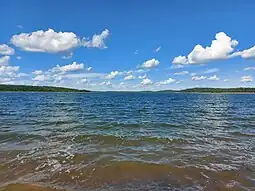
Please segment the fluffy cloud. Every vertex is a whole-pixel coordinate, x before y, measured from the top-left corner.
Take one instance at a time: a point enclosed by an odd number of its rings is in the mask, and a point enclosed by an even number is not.
[[[1,44],[3,45],[0,45],[0,54],[5,55],[13,55],[15,53],[14,49],[5,44]]]
[[[142,68],[153,68],[159,65],[161,63],[159,61],[153,58],[154,59],[148,60],[141,65]]]
[[[235,47],[238,45],[238,41],[234,40],[233,40],[223,32],[216,33],[215,40],[212,41],[211,46],[205,47],[205,48],[201,45],[199,44],[194,47],[187,57],[185,56],[179,56],[174,58],[173,61],[174,64],[196,64],[203,63],[215,60],[224,59],[226,59],[230,57],[232,52],[233,52]]]
[[[178,56],[174,58],[172,62],[174,64],[188,64],[188,58],[187,60],[186,56]]]
[[[43,52],[52,53],[63,52],[68,51],[76,47],[81,46],[97,48],[107,48],[104,41],[109,35],[109,30],[105,29],[100,35],[96,35],[96,33],[92,38],[92,40],[87,40],[86,38],[80,39],[75,33],[71,32],[56,32],[52,29],[49,29],[46,31],[41,30],[30,33],[23,33],[16,35],[12,36],[11,41],[11,43],[17,47],[18,47],[23,50],[33,52]],[[70,57],[70,55],[69,56],[65,56],[62,58],[66,59]]]
[[[11,43],[17,47],[21,48],[22,50],[34,52],[44,52],[53,53],[66,51],[78,46],[79,44],[79,40],[75,33],[69,32],[56,32],[52,29],[48,29],[47,31],[40,30],[35,32],[29,33],[22,33],[18,35],[14,35],[11,39]]]
[[[251,70],[255,70],[255,67],[248,67],[243,69],[246,71]]]
[[[84,69],[84,65],[83,63],[79,64],[78,64],[75,62],[72,63],[72,64],[61,66],[58,65],[51,70],[54,72],[71,72],[80,70]]]
[[[172,75],[186,75],[190,73],[187,71],[183,71],[181,72],[177,72]]]
[[[208,78],[205,76],[194,76],[193,75],[192,80],[197,81],[204,80]]]
[[[105,41],[108,37],[110,35],[110,31],[107,29],[105,29],[101,34],[97,35],[98,34],[93,35],[92,39],[91,40],[83,39],[82,45],[86,47],[93,48],[98,48],[103,49],[108,47],[105,45]]]
[[[16,58],[17,60],[21,60],[23,58],[21,56],[17,56]]]
[[[218,78],[217,75],[213,75],[213,76],[208,77],[208,80],[216,81],[220,80],[219,76]]]
[[[120,76],[120,72],[116,71],[113,71],[107,75],[106,76],[105,78],[108,79],[112,79],[118,76],[119,74]]]
[[[151,85],[152,83],[152,81],[148,78],[146,78],[142,80],[141,84],[144,85]]]
[[[240,81],[243,82],[252,82],[253,80],[254,79],[250,76],[242,76]]]
[[[136,78],[133,76],[133,75],[129,75],[125,77],[124,80],[132,80]]]
[[[241,57],[246,59],[255,58],[255,46],[254,46],[250,48],[245,50],[234,53],[233,56],[241,56]]]
[[[176,82],[176,80],[171,78],[168,79],[164,81],[159,82],[159,85],[165,85]]]
[[[4,56],[0,58],[0,66],[4,66],[8,65],[10,60],[10,56]]]

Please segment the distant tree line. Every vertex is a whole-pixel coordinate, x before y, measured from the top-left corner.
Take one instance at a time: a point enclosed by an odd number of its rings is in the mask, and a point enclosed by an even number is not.
[[[83,90],[68,88],[59,87],[45,86],[36,86],[18,85],[8,85],[0,84],[0,91],[13,92],[89,92],[89,90]]]

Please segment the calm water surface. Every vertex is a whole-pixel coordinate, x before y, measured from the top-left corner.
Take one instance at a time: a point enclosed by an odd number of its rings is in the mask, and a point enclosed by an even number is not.
[[[73,190],[190,190],[255,190],[255,95],[249,94],[244,95],[222,94],[179,94],[157,93],[89,93],[85,94],[75,93],[0,93],[0,185],[12,183],[38,183],[42,185]]]

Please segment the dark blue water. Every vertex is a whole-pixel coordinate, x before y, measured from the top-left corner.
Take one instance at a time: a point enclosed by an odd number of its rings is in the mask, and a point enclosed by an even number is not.
[[[37,183],[75,190],[91,189],[118,190],[222,190],[228,189],[245,190],[255,190],[255,94],[218,94],[144,93],[0,93],[0,157],[1,185],[16,182]]]

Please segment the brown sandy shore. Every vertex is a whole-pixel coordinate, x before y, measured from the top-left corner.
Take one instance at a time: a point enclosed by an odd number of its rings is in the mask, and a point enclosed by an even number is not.
[[[0,188],[0,191],[65,191],[63,190],[58,190],[51,188],[45,188],[40,186],[28,184],[10,184],[6,186]]]

